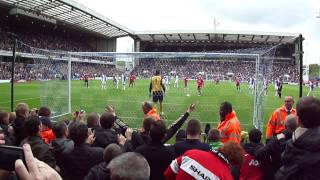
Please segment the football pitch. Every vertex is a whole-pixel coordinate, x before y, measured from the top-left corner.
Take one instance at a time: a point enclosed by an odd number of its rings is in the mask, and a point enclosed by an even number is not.
[[[181,80],[179,82],[179,88],[174,88],[172,81],[171,87],[167,88],[167,92],[164,98],[164,116],[168,125],[186,111],[188,107],[191,103],[196,103],[196,108],[190,117],[199,119],[203,124],[203,129],[205,123],[210,123],[212,127],[215,127],[219,121],[219,106],[221,102],[226,101],[231,102],[244,130],[252,129],[253,107],[253,96],[249,91],[247,84],[241,83],[241,92],[236,91],[234,82],[221,82],[217,85],[212,82],[205,82],[202,96],[198,96],[196,88],[195,81],[189,81],[189,89],[185,89]],[[139,128],[142,124],[143,114],[141,107],[143,101],[150,100],[148,91],[150,81],[137,79],[134,88],[129,88],[127,83],[125,90],[122,90],[122,86],[119,82],[119,89],[114,88],[112,81],[108,80],[107,85],[107,89],[103,90],[101,88],[100,81],[89,80],[89,88],[85,88],[82,81],[72,81],[72,111],[83,109],[87,114],[91,112],[96,112],[101,114],[107,104],[115,106],[116,114],[131,127]],[[62,107],[67,108],[67,98],[57,99],[61,98],[61,94],[67,94],[67,90],[66,81],[62,81],[62,86],[52,82],[39,82],[35,81],[30,83],[15,83],[15,93],[14,104],[22,102],[27,102],[30,108],[41,106],[40,95],[43,91],[44,87],[46,87],[45,91],[50,92],[52,97],[50,101],[58,101],[51,103],[56,107]],[[286,95],[291,95],[298,101],[298,94],[299,90],[298,86],[290,85],[283,85],[282,100],[275,96],[274,87],[272,84],[268,87],[269,93],[266,97],[264,103],[264,116],[263,120],[265,125],[272,111],[281,106]],[[4,110],[9,111],[10,107],[10,84],[0,84],[0,110]],[[320,93],[316,88],[315,95],[320,97]],[[59,119],[70,119],[70,116],[64,116]],[[308,92],[308,87],[304,87],[304,94]],[[52,84],[51,86],[44,86],[43,83]]]

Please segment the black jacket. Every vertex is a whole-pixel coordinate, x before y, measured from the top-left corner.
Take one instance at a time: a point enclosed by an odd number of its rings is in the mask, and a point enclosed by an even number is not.
[[[265,179],[270,179],[270,180],[274,179],[274,176],[277,171],[281,166],[282,164],[281,155],[285,149],[286,143],[287,140],[291,139],[292,134],[293,133],[287,130],[285,130],[281,133],[285,134],[285,138],[279,139],[278,140],[276,135],[271,139],[268,141],[266,145],[261,147],[255,151],[254,155],[256,158],[258,160],[264,164],[264,175]]]
[[[209,151],[210,150],[210,146],[208,144],[200,142],[200,140],[198,139],[186,139],[186,141],[181,142],[174,144],[175,157],[178,157],[183,154],[187,151],[193,149],[197,149],[205,151]]]
[[[64,179],[75,180],[80,180],[84,178],[92,167],[97,164],[101,163],[103,160],[103,150],[105,149],[98,147],[92,147],[91,148],[89,144],[83,144],[79,146],[75,146],[73,150],[69,153],[68,153],[62,156],[64,160],[60,168],[64,173],[65,171],[65,177],[61,177]]]
[[[148,133],[146,132],[133,132],[132,135],[131,143],[132,145],[132,149],[134,150],[139,147],[146,144],[150,144],[151,140],[151,139]]]
[[[144,156],[148,162],[151,171],[150,174],[150,180],[163,180],[164,178],[163,174],[166,169],[174,158],[174,153],[170,148],[165,146],[160,142],[152,142],[148,145],[144,145],[137,148],[136,151]]]
[[[187,112],[186,112],[178,118],[175,122],[173,122],[167,130],[166,132],[166,136],[163,140],[162,142],[165,143],[175,135],[175,134],[181,127],[187,119],[188,118],[190,114]]]
[[[243,144],[242,145],[243,149],[247,152],[245,153],[251,154],[249,155],[255,156],[255,152],[259,149],[263,147],[263,144],[259,143],[258,144],[254,143],[245,143]]]
[[[186,112],[177,119],[176,121],[172,123],[168,129],[167,129],[165,138],[162,141],[162,143],[165,143],[175,135],[175,134],[181,127],[190,115],[188,112]],[[148,133],[144,132],[133,132],[132,137],[131,144],[132,149],[134,150],[140,146],[145,144],[149,144],[151,142],[151,138],[150,138]]]
[[[12,125],[14,130],[15,142],[16,140],[15,145],[18,146],[19,146],[22,140],[26,138],[27,136],[24,126],[26,121],[26,119],[22,117],[18,117],[13,121]]]
[[[109,165],[105,162],[103,162],[91,168],[89,172],[84,179],[85,180],[110,180],[110,171],[107,170],[107,165]]]
[[[4,134],[4,135],[8,136],[9,135],[8,131],[8,127],[10,127],[6,124],[0,124],[0,128]]]
[[[283,165],[276,174],[275,179],[284,180],[288,179],[293,180],[311,180],[320,178],[320,127],[309,129],[294,141],[292,140],[287,141],[287,143],[282,159]]]
[[[41,136],[30,136],[21,141],[20,147],[21,146],[25,143],[26,143],[30,144],[34,157],[46,163],[50,166],[54,168],[56,164],[56,161],[53,153],[49,146],[39,137]]]
[[[105,129],[101,127],[96,127],[94,131],[95,138],[96,138],[92,146],[104,148],[110,144],[113,143],[117,143],[117,132],[112,129]]]
[[[53,140],[51,144],[53,148],[53,152],[57,162],[57,165],[60,167],[64,160],[62,156],[64,154],[70,153],[73,150],[74,146],[74,142],[72,140],[65,138],[55,138],[57,139]]]

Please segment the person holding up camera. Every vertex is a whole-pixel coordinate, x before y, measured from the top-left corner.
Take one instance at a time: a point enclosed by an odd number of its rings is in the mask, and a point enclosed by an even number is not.
[[[114,126],[116,118],[116,117],[113,113],[109,112],[104,112],[100,117],[100,125],[102,126],[95,128],[95,129],[94,133],[96,138],[92,146],[104,148],[110,144],[113,143],[117,143],[118,137],[118,133],[114,130]]]
[[[151,137],[149,136],[151,127],[154,121],[158,121],[152,117],[149,116],[143,119],[143,126],[140,131],[133,131],[129,127],[125,134],[127,138],[127,144],[131,145],[127,145],[132,149],[130,150],[134,150],[137,148],[142,145],[149,144],[151,141]],[[179,117],[176,121],[169,126],[166,130],[165,136],[160,140],[163,144],[167,142],[171,137],[173,137],[176,132],[177,132],[187,119],[189,117],[190,113],[194,111],[196,105],[195,104],[191,104],[185,113]]]

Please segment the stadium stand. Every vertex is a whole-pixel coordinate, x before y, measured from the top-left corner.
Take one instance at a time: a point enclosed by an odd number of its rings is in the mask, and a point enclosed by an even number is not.
[[[232,73],[239,77],[243,81],[248,82],[250,77],[253,77],[255,74],[255,61],[243,61],[239,60],[235,61],[225,60],[212,61],[208,60],[201,60],[203,61],[195,60],[178,60],[152,59],[144,59],[139,61],[139,65],[136,66],[133,71],[142,77],[149,77],[155,72],[151,67],[156,67],[165,75],[170,75],[171,72],[175,72],[181,78],[185,76],[191,79],[196,79],[199,72],[206,72],[206,74],[210,74],[218,76],[224,76],[226,81],[228,73]],[[288,62],[281,63],[274,63],[272,67],[272,78],[269,80],[273,81],[283,76],[285,72],[288,76],[287,82],[298,82],[298,71],[295,65]],[[283,69],[287,69],[284,73]]]
[[[11,167],[7,167],[6,157],[1,154],[0,163],[0,179],[32,179],[49,179],[53,180],[68,179],[128,179],[132,180],[155,179],[236,179],[245,173],[246,179],[257,178],[252,172],[258,172],[260,177],[273,177],[265,179],[319,179],[320,137],[319,133],[320,121],[320,100],[312,97],[307,97],[298,101],[297,112],[302,124],[293,132],[288,129],[275,136],[264,146],[261,140],[261,132],[256,129],[249,132],[249,143],[241,144],[227,142],[217,149],[203,151],[188,147],[184,149],[191,149],[175,159],[173,155],[175,147],[163,144],[163,139],[169,139],[166,134],[169,128],[171,137],[182,127],[188,116],[196,109],[191,105],[183,116],[166,128],[163,121],[157,121],[148,116],[148,130],[145,126],[134,130],[124,124],[111,108],[107,110],[115,117],[109,122],[111,132],[117,135],[117,142],[111,146],[95,148],[94,128],[102,128],[99,122],[93,129],[88,127],[82,113],[75,112],[66,121],[55,124],[61,126],[55,128],[56,146],[44,144],[40,136],[43,130],[37,109],[29,109],[28,105],[23,103],[18,104],[15,111],[16,117],[11,124],[9,120],[9,112],[0,111],[0,145],[19,146],[23,148],[27,165],[20,160],[11,162]],[[177,52],[239,52],[252,51],[252,47],[263,47],[284,42],[275,53],[277,59],[272,66],[272,81],[287,74],[287,82],[298,82],[299,75],[296,60],[294,56],[296,41],[291,36],[281,35],[234,34],[222,32],[178,33],[173,32],[147,33],[136,33],[70,0],[0,0],[0,80],[11,78],[12,33],[16,36],[19,42],[17,50],[21,55],[15,65],[15,80],[47,80],[64,79],[67,72],[67,62],[63,52],[104,51],[114,51],[115,38],[130,35],[135,38],[136,42],[141,42],[137,51],[154,52],[168,51]],[[246,59],[228,60],[221,59],[214,61],[210,59],[175,58],[171,59],[140,59],[132,71],[141,78],[149,78],[155,70],[150,67],[158,67],[163,75],[177,75],[195,79],[199,72],[224,77],[229,73],[233,73],[243,81],[247,81],[255,74],[255,63]],[[85,75],[91,78],[99,77],[103,74],[109,76],[119,75],[123,72],[116,67],[114,58],[109,58],[86,55],[72,63],[71,75],[73,79],[80,79]],[[256,152],[271,151],[278,148],[283,154],[283,159],[277,163],[277,167],[272,167],[272,172],[264,167],[274,160],[264,152],[261,159],[256,157]],[[40,65],[37,53],[42,53],[41,48],[60,52],[58,61]],[[179,143],[186,144],[194,142],[200,143],[201,124],[188,126],[192,129],[199,129],[195,133],[195,138],[189,135]],[[49,157],[58,164],[48,162],[44,157]],[[133,141],[139,141],[138,147],[133,148]],[[122,126],[115,128],[114,120]],[[40,48],[33,53],[31,47]],[[16,143],[27,141],[30,145]],[[204,139],[203,146],[210,147]],[[168,104],[172,110],[176,106]],[[78,58],[73,53],[72,58]],[[140,106],[136,111],[142,111]],[[29,137],[24,135],[28,131]]]
[[[60,77],[66,74],[67,68],[67,63],[61,62],[56,62],[53,64],[48,64],[47,66],[43,66],[36,64],[16,63],[15,68],[15,81],[24,80],[28,81],[33,80],[38,80],[55,79],[55,77]],[[110,77],[114,76],[116,74],[120,75],[121,71],[117,70],[114,65],[104,65],[96,64],[82,63],[73,63],[72,70],[72,79],[79,79],[86,74],[90,78],[101,77],[102,74],[106,75]],[[0,79],[11,79],[11,63],[0,62],[0,68],[4,70],[0,72]]]

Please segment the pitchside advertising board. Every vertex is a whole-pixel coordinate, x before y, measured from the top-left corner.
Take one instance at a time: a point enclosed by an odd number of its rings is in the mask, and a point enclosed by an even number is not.
[[[9,83],[11,81],[9,80],[0,80],[0,84],[5,83]]]

